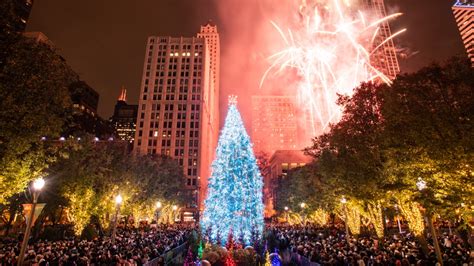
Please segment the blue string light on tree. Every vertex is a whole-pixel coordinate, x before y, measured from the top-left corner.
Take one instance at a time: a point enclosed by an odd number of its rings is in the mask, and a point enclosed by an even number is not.
[[[262,235],[264,225],[262,193],[263,184],[249,137],[245,129],[239,112],[237,108],[237,96],[229,96],[229,102],[228,113],[219,140],[215,159],[212,165],[212,174],[209,179],[208,194],[205,204],[205,208],[201,222],[203,232],[210,232],[211,240],[215,242],[220,239],[225,241],[230,232],[233,232],[235,237],[246,244],[250,244],[253,235]]]

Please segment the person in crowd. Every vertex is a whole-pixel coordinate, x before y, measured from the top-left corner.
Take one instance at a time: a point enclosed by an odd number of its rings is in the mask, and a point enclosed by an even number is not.
[[[182,225],[159,225],[161,226],[133,228],[118,228],[115,243],[114,245],[109,237],[100,237],[91,241],[78,239],[74,238],[51,242],[46,240],[40,240],[29,246],[24,262],[25,265],[143,265],[149,261],[159,257],[168,251],[184,243],[192,228]],[[16,265],[20,249],[20,241],[4,239],[0,241],[0,265]]]
[[[275,236],[278,242],[280,250],[288,250],[293,254],[297,254],[304,257],[315,263],[322,265],[345,265],[364,266],[393,265],[397,266],[422,265],[436,265],[437,263],[435,252],[433,246],[429,245],[429,254],[426,256],[422,251],[421,247],[414,236],[410,234],[402,235],[395,235],[381,239],[365,236],[354,237],[350,236],[348,242],[344,230],[317,227],[313,225],[299,226],[277,225],[272,225],[269,228]],[[470,265],[471,259],[471,252],[468,244],[463,242],[457,235],[442,234],[439,239],[443,256],[444,265]]]

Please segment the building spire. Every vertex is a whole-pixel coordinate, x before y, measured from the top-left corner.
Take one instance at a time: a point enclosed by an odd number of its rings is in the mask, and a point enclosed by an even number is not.
[[[237,96],[235,95],[229,95],[228,98],[228,104],[229,106],[233,105],[237,105]]]
[[[122,85],[121,90],[120,97],[119,95],[118,101],[121,101],[126,102],[126,90],[124,86],[125,85]]]

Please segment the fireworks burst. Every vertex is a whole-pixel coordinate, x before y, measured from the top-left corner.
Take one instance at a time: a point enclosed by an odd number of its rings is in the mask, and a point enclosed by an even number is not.
[[[379,69],[371,63],[373,58],[385,49],[385,45],[398,35],[405,31],[404,29],[393,34],[384,39],[380,39],[380,32],[388,28],[387,21],[402,15],[398,13],[384,17],[378,17],[372,13],[352,7],[349,0],[301,0],[298,11],[300,20],[296,27],[286,27],[287,31],[272,20],[271,23],[280,35],[285,45],[284,49],[272,55],[268,58],[271,64],[262,77],[260,87],[270,73],[277,74],[289,68],[296,69],[299,77],[295,82],[298,97],[298,103],[312,127],[313,136],[325,130],[330,123],[339,120],[341,113],[340,107],[336,103],[338,94],[351,95],[354,88],[364,81],[379,81],[390,84],[390,78]]]

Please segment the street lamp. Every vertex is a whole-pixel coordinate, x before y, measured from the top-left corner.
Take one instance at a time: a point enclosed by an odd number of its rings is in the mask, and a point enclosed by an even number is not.
[[[162,203],[159,201],[157,201],[156,204],[156,212],[155,210],[156,216],[156,222],[158,225],[159,213],[159,212],[162,206]]]
[[[402,234],[401,224],[400,221],[398,211],[398,206],[396,203],[394,206],[397,214],[396,219],[397,217],[397,223],[400,235]]]
[[[173,205],[172,208],[173,212],[176,212],[178,210],[178,206],[177,205]],[[174,221],[178,220],[176,219],[178,215],[175,213],[174,216]]]
[[[123,199],[121,195],[120,194],[115,197],[116,211],[113,226],[112,234],[112,238],[111,240],[112,244],[115,244],[116,233],[117,229],[117,225],[120,209],[120,207],[122,203]]]
[[[432,218],[432,212],[430,207],[426,205],[425,210],[425,219],[427,220],[428,224],[433,240],[433,244],[435,248],[435,252],[437,257],[438,262],[442,265],[443,265],[442,253],[441,252],[438,241],[436,232],[433,225]],[[426,195],[426,197],[430,197],[428,195],[429,191],[427,189],[428,187],[426,181],[425,181],[420,177],[419,177],[417,183],[416,181],[416,185],[418,189],[422,194],[422,195]]]
[[[289,214],[289,212],[288,214],[289,209],[286,205],[284,208],[285,211],[286,221],[288,224],[288,221],[289,219],[288,220],[289,216],[288,218]]]
[[[306,215],[304,211],[305,207],[306,207],[306,203],[302,202],[301,204],[300,202],[300,206],[302,210],[303,220],[303,225],[306,225]]]
[[[22,243],[19,257],[18,262],[18,266],[23,265],[24,258],[27,246],[28,246],[28,242],[32,225],[33,225],[34,214],[36,209],[37,203],[38,198],[41,191],[45,184],[45,182],[43,178],[39,178],[35,180],[34,179],[32,186],[33,197],[33,201],[31,209],[29,213],[29,217],[28,217],[26,222],[27,222],[25,231]]]
[[[346,239],[346,240],[349,245],[349,230],[347,220],[348,222],[347,207],[346,208],[347,199],[344,197],[341,198],[341,203],[343,204],[344,220],[345,225]]]

